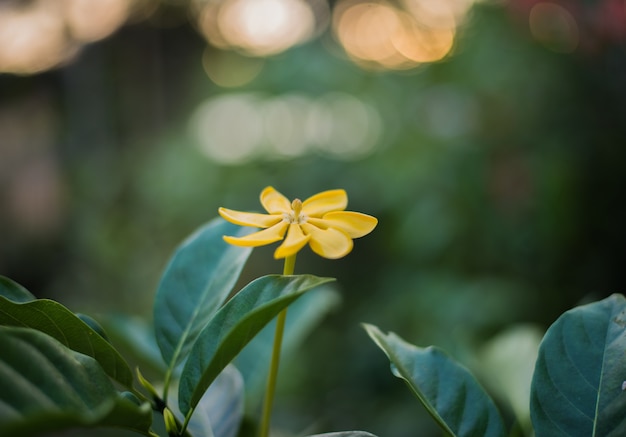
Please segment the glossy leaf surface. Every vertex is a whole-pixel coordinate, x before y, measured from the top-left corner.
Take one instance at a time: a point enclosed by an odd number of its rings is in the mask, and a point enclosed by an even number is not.
[[[131,387],[133,380],[132,372],[126,362],[112,345],[77,316],[64,306],[57,302],[45,299],[41,299],[20,303],[13,302],[0,295],[0,325],[7,326],[25,327],[40,331],[52,337],[70,349],[95,358],[106,373],[111,377],[127,387]]]
[[[202,416],[207,418],[211,425],[213,432],[216,437],[236,437],[244,414],[244,389],[243,378],[237,369],[232,365],[226,367],[213,382],[203,396],[197,406],[197,416]]]
[[[30,329],[2,326],[0,330],[0,423],[0,435],[18,435],[22,437],[69,427],[113,426],[127,428],[148,435],[152,417],[151,407],[147,403],[139,405],[133,396],[124,396],[117,392],[97,361],[88,356],[72,351],[53,338],[39,331]]]
[[[287,276],[271,275],[256,279],[241,290],[221,308],[200,335],[191,352],[182,372],[179,389],[179,405],[182,413],[186,415],[190,409],[195,407],[205,391],[217,376],[256,334],[281,311],[309,290],[332,280],[328,278],[321,278],[309,275]]]
[[[195,437],[236,437],[244,415],[244,384],[242,376],[236,367],[229,364],[213,382],[203,396],[197,406],[195,413],[191,419],[187,429],[190,434]],[[176,405],[178,398],[176,393],[171,393],[170,402],[172,409],[182,422],[183,418]]]
[[[393,333],[385,334],[373,325],[365,325],[365,329],[374,342],[384,351],[390,361],[393,374],[405,381],[430,414],[448,435],[463,437],[501,437],[506,435],[502,419],[492,400],[485,392],[468,370],[454,361],[439,349],[433,347],[419,348],[406,342]]]
[[[223,241],[223,235],[242,236],[251,232],[255,229],[233,225],[219,218],[209,222],[192,235],[178,247],[164,272],[156,294],[154,306],[154,319],[156,339],[163,358],[171,370],[183,361],[200,332],[231,292],[252,249],[233,246]]]
[[[575,308],[563,314],[548,330],[540,346],[531,389],[531,416],[537,437],[550,436],[626,436],[626,394],[622,388],[626,375],[626,299],[621,295],[614,295],[601,301]]]
[[[314,293],[307,293],[289,306],[288,315],[285,326],[281,352],[281,369],[287,364],[286,358],[302,345],[309,334],[320,324],[323,317],[338,307],[341,299],[339,292],[334,289],[333,284],[328,284],[317,288]],[[251,403],[261,402],[263,398],[262,393],[265,388],[266,380],[269,369],[276,325],[275,318],[263,328],[237,356],[234,363],[243,376],[245,382],[247,401]]]
[[[10,300],[14,302],[26,302],[31,301],[37,298],[19,284],[12,280],[4,276],[0,276],[0,296],[3,296]]]

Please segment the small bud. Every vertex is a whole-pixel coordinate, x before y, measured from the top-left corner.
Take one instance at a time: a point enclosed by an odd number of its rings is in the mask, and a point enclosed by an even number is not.
[[[154,407],[160,412],[165,406],[165,404],[152,384],[146,379],[144,377],[137,366],[136,371],[139,383],[144,387],[149,394],[152,399],[154,403]]]
[[[170,437],[178,437],[179,435],[178,424],[176,419],[173,413],[167,407],[163,410],[163,414],[166,431]]]
[[[152,397],[159,397],[157,392],[153,385],[146,379],[145,378],[140,371],[139,368],[136,368],[136,371],[138,379],[140,383],[149,393]]]

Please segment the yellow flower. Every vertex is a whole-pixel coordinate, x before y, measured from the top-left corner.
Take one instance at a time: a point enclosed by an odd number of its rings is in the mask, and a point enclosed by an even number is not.
[[[252,247],[261,246],[285,239],[273,255],[278,259],[294,255],[308,243],[313,251],[323,257],[331,259],[341,258],[349,253],[353,247],[352,239],[361,237],[371,232],[377,224],[377,218],[362,213],[345,211],[348,201],[346,192],[341,189],[325,191],[308,198],[303,202],[297,199],[290,203],[287,198],[270,186],[265,188],[260,195],[260,202],[269,214],[252,213],[236,211],[219,207],[219,214],[228,221],[235,224],[263,228],[262,230],[240,238],[224,236],[225,241],[234,245]]]

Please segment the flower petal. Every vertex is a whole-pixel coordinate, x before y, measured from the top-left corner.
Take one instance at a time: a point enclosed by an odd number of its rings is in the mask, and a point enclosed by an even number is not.
[[[263,228],[267,228],[274,225],[282,220],[282,215],[273,215],[253,213],[243,212],[232,210],[221,207],[218,210],[219,214],[226,220],[232,223],[243,226],[253,226]]]
[[[273,226],[258,232],[256,232],[240,238],[236,237],[224,236],[223,238],[227,243],[239,246],[252,247],[267,245],[280,240],[283,238],[288,226],[288,222],[281,221]]]
[[[323,229],[334,228],[341,230],[348,234],[352,238],[358,238],[368,234],[376,227],[378,221],[375,217],[361,213],[349,211],[333,211],[324,215],[322,219],[314,218],[309,218],[308,222]]]
[[[291,202],[287,198],[270,186],[268,186],[261,192],[260,199],[262,205],[270,214],[287,213],[291,212]]]
[[[334,259],[340,258],[348,254],[353,249],[353,243],[351,238],[344,232],[335,228],[321,229],[309,223],[306,223],[301,225],[306,234],[311,236],[309,243],[312,250],[319,255],[325,258]]]
[[[348,202],[347,193],[342,189],[337,189],[335,190],[330,190],[319,193],[308,198],[302,204],[302,213],[310,217],[321,217],[326,213],[333,211],[343,211],[347,206]]]
[[[285,241],[275,250],[274,257],[277,259],[285,258],[295,254],[311,239],[311,235],[305,235],[302,230],[299,224],[290,224]]]

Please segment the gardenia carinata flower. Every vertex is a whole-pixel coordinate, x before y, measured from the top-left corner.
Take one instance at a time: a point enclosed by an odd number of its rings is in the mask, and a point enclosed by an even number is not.
[[[242,212],[219,207],[219,214],[228,221],[235,224],[263,228],[262,230],[239,238],[224,235],[224,240],[232,245],[251,247],[267,245],[285,239],[275,252],[274,257],[279,259],[294,255],[308,243],[313,251],[324,258],[337,259],[347,255],[353,248],[353,239],[361,237],[371,232],[377,225],[377,219],[366,214],[349,211],[345,211],[348,201],[345,190],[339,189],[321,192],[303,201],[296,199],[291,202],[283,195],[270,186],[261,191],[260,203],[269,214]]]

